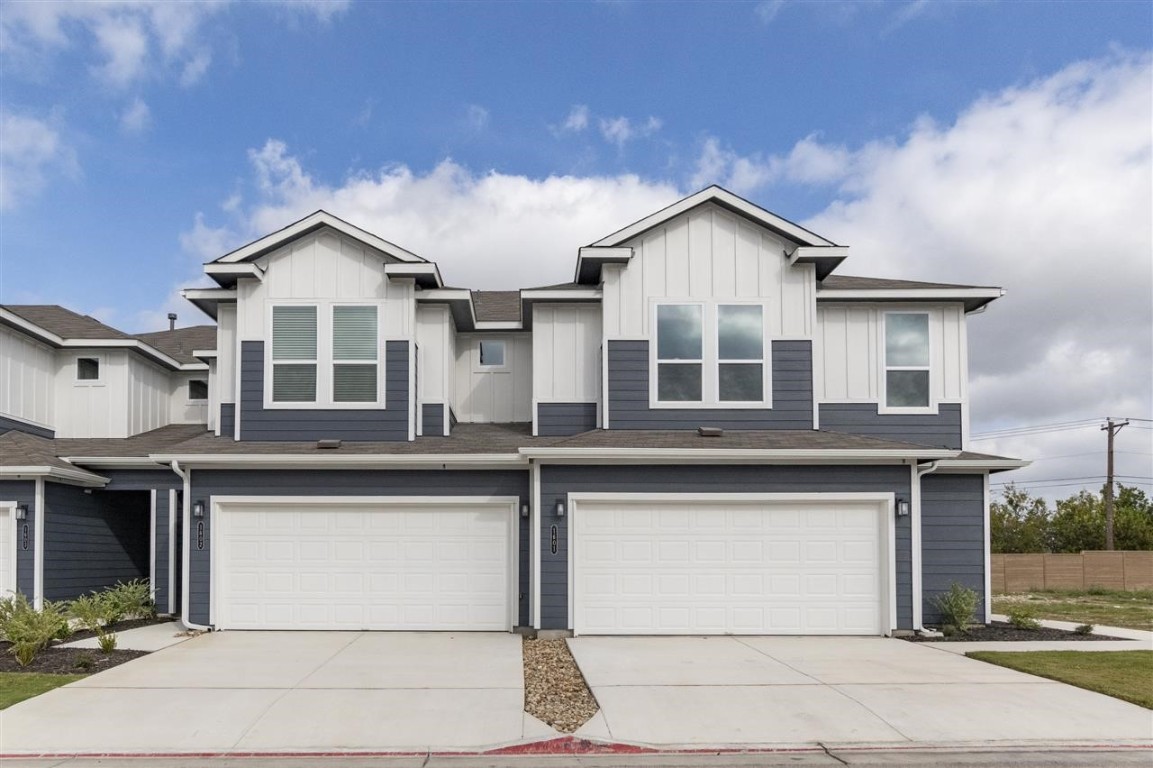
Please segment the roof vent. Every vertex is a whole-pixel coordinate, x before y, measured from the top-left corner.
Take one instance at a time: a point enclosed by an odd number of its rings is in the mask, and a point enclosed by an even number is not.
[[[342,441],[339,439],[322,439],[317,441],[316,446],[317,449],[339,449],[342,445]]]
[[[700,426],[697,431],[700,436],[705,437],[724,437],[724,429],[717,427],[712,427]]]
[[[176,322],[178,318],[178,314],[169,312],[167,315],[167,319],[169,320],[169,331],[175,330]]]

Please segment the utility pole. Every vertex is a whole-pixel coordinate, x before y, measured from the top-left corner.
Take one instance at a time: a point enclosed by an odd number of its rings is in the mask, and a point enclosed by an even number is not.
[[[1112,417],[1107,417],[1107,424],[1101,427],[1101,431],[1107,431],[1107,476],[1104,491],[1104,501],[1106,520],[1106,550],[1114,551],[1114,447],[1115,435],[1125,426],[1129,423],[1127,420],[1119,423],[1114,421]]]

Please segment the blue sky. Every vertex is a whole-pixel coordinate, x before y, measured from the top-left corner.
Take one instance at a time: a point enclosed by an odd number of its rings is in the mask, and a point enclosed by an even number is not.
[[[200,321],[176,290],[199,281],[198,264],[321,206],[440,263],[449,282],[486,289],[567,280],[577,247],[713,181],[852,247],[846,272],[1006,285],[1010,296],[971,325],[974,431],[1112,415],[1150,416],[1153,216],[1150,212],[1153,6],[1146,2],[348,3],[24,3],[7,0],[0,9],[0,298],[8,303],[62,303],[134,332],[157,328],[170,308],[186,322]],[[1135,450],[1133,477],[1152,476],[1146,439]],[[1045,439],[1084,442],[1086,435],[1064,430]],[[980,446],[1023,453],[1014,442]]]

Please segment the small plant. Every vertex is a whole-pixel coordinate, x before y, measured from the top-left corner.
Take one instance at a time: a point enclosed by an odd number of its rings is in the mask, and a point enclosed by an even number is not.
[[[941,632],[944,637],[948,638],[953,636],[957,633],[957,629],[954,625],[950,624],[946,624],[941,627]]]
[[[1009,623],[1015,628],[1022,630],[1039,630],[1041,627],[1040,621],[1036,618],[1032,610],[1025,607],[1013,607],[1008,613]]]
[[[958,632],[965,633],[970,625],[974,623],[976,610],[980,599],[977,592],[954,581],[950,587],[949,591],[935,596],[932,602],[942,616],[942,625],[952,625]]]
[[[36,610],[22,594],[6,600],[0,611],[0,630],[8,641],[12,643],[10,650],[21,666],[27,666],[41,650],[45,648],[56,638],[67,631],[68,620],[60,603],[46,602],[41,610]]]
[[[74,666],[79,669],[87,671],[93,668],[95,661],[91,655],[87,654],[81,654],[76,660]]]
[[[1093,633],[1095,629],[1095,626],[1091,624],[1081,624],[1074,628],[1074,633],[1081,635],[1089,635]]]
[[[110,653],[116,649],[117,643],[117,633],[102,633],[98,635],[98,642],[101,651],[106,654]]]
[[[99,596],[107,602],[108,622],[113,624],[122,620],[141,618],[153,618],[156,614],[156,608],[151,596],[151,589],[147,579],[139,579],[126,582],[119,582],[113,587],[108,589]]]
[[[75,619],[83,629],[100,634],[105,624],[110,622],[110,606],[102,594],[93,593],[76,598],[70,603],[68,611],[71,617]]]
[[[19,642],[13,644],[10,651],[15,656],[17,663],[21,666],[29,666],[41,649],[35,643],[29,642]]]

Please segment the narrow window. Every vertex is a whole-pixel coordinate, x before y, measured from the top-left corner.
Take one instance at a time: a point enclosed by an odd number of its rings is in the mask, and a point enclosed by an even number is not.
[[[928,407],[930,403],[929,344],[929,317],[927,313],[886,313],[885,318],[885,351],[886,403],[888,407]]]
[[[479,347],[480,365],[486,367],[503,367],[505,364],[505,341],[498,341],[488,340],[479,342]]]
[[[373,306],[335,306],[333,312],[333,401],[340,403],[375,403],[378,399],[378,335],[377,308]]]
[[[208,396],[208,385],[206,380],[193,380],[188,381],[188,400],[195,401],[207,400]]]
[[[701,305],[678,305],[668,304],[657,306],[657,400],[667,402],[700,402],[702,398],[703,347],[703,321]]]
[[[99,358],[85,357],[77,358],[77,380],[84,381],[94,381],[100,379],[100,362]]]
[[[718,359],[718,386],[719,400],[725,402],[762,402],[764,398],[764,333],[763,308],[759,305],[719,305],[717,309]]]
[[[272,381],[272,398],[274,402],[315,402],[317,398],[317,308],[313,306],[275,306],[273,310],[272,357],[273,372]]]

